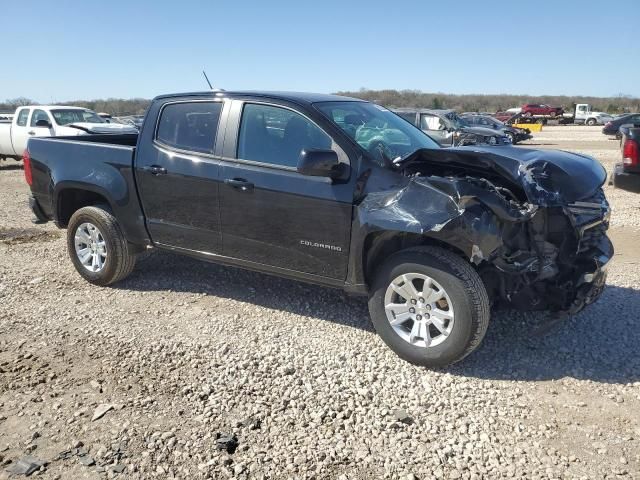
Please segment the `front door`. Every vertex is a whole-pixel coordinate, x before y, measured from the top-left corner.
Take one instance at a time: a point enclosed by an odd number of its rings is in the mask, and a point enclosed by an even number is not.
[[[333,183],[329,178],[306,176],[297,173],[296,166],[302,149],[335,149],[342,161],[348,162],[346,155],[325,132],[309,119],[288,107],[235,101],[234,107],[241,119],[236,134],[224,140],[234,143],[237,160],[225,160],[222,167],[221,202],[221,214],[224,255],[249,262],[325,277],[344,280],[346,276],[349,247],[353,194],[353,185],[349,183]]]
[[[425,113],[420,115],[420,128],[428,135],[442,146],[451,146],[453,142],[453,133],[448,130],[445,121],[437,115]]]
[[[220,253],[221,239],[219,216],[219,182],[220,164],[215,152],[217,131],[223,106],[222,102],[193,100],[165,104],[162,108],[152,142],[140,142],[144,145],[137,153],[136,176],[149,233],[154,244],[206,253]]]
[[[54,132],[53,127],[52,120],[47,112],[43,110],[39,109],[34,109],[30,119],[29,124],[28,135],[31,137],[47,137],[54,136]],[[37,126],[37,122],[41,120],[48,121],[48,126]]]

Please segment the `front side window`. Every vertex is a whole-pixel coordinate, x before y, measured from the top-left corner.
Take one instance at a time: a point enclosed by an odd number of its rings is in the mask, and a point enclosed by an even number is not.
[[[305,150],[327,150],[332,148],[332,139],[316,125],[302,115],[288,109],[272,106],[256,104],[246,104],[243,109],[238,142],[237,158],[287,167],[293,167],[297,166],[301,152]]]
[[[58,125],[63,126],[75,123],[106,123],[105,120],[100,117],[94,112],[90,110],[80,109],[56,109],[51,111],[55,121]]]
[[[167,146],[179,149],[204,153],[213,153],[218,124],[222,106],[222,102],[185,102],[166,105],[162,110],[156,136],[157,141]]]
[[[49,122],[50,122],[49,116],[48,115],[45,111],[38,109],[35,109],[31,118],[30,125],[31,127],[35,127],[38,125],[36,125],[39,120],[45,120]]]
[[[17,124],[19,126],[26,126],[29,114],[29,109],[25,108],[21,109],[18,115]]]
[[[420,119],[421,129],[424,130],[445,130],[446,126],[443,120],[437,116],[429,114],[422,114]]]

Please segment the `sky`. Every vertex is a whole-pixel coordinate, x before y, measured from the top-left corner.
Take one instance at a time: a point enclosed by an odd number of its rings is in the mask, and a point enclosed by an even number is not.
[[[43,103],[82,99],[152,97],[161,94],[207,89],[201,72],[204,68],[214,86],[228,90],[251,89],[311,91],[325,93],[361,89],[414,89],[428,92],[501,94],[614,96],[621,94],[640,96],[640,44],[636,25],[640,17],[640,1],[562,0],[511,1],[423,0],[415,1],[307,0],[260,1],[230,0],[80,1],[0,0],[0,101],[23,96]]]

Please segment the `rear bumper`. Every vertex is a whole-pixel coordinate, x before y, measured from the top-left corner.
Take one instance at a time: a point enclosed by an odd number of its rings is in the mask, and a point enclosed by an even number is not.
[[[33,196],[29,196],[29,206],[31,210],[34,214],[37,220],[36,224],[37,223],[46,223],[49,219],[47,218],[38,202]]]
[[[617,163],[614,168],[613,179],[613,184],[615,188],[619,188],[625,190],[636,193],[640,193],[640,173],[635,173],[625,172],[621,163]]]

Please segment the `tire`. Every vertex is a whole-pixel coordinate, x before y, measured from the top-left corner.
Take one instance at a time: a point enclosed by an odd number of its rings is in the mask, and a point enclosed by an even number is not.
[[[597,121],[595,119],[591,118],[586,121],[586,125],[591,126],[592,126],[596,125]]]
[[[510,132],[505,132],[505,134],[510,140],[512,145],[515,145],[517,142],[516,138],[514,134]]]
[[[375,329],[385,343],[401,358],[414,364],[433,368],[445,366],[462,360],[479,346],[486,332],[490,316],[490,303],[486,289],[479,276],[469,263],[462,258],[446,250],[436,247],[418,247],[398,252],[389,257],[375,273],[369,300],[369,311]],[[424,337],[411,338],[416,323],[415,319],[409,318],[405,322],[393,327],[385,306],[391,294],[391,303],[406,308],[411,306],[410,301],[402,302],[402,298],[391,289],[391,283],[400,278],[411,278],[411,276],[425,276],[430,278],[434,285],[441,288],[448,300],[446,308],[451,312],[453,321],[448,323],[450,330],[444,338],[433,336],[432,333],[442,333],[432,325],[427,325],[427,337],[431,337],[431,345],[426,347]],[[436,311],[442,312],[442,304],[436,308],[434,303],[430,309],[432,320],[424,320],[430,316],[424,313],[428,307],[422,306],[423,317],[421,322],[433,322],[436,317]],[[409,312],[397,316],[391,315],[394,322],[402,319],[402,315],[410,315]],[[423,283],[420,295],[429,300]],[[419,285],[420,279],[412,281],[414,286]],[[405,338],[409,330],[410,340]],[[416,306],[421,304],[421,296]]]
[[[116,219],[106,206],[91,206],[79,209],[72,215],[67,228],[67,242],[68,252],[72,262],[80,275],[89,282],[96,285],[105,286],[115,283],[125,278],[131,273],[135,266],[136,256],[130,251],[130,247]],[[92,229],[86,225],[94,226],[97,230],[96,239],[101,238],[105,254],[100,270],[93,271],[80,260],[77,248],[81,248],[84,243],[81,239],[88,238],[86,233]],[[78,246],[76,237],[78,237]]]

